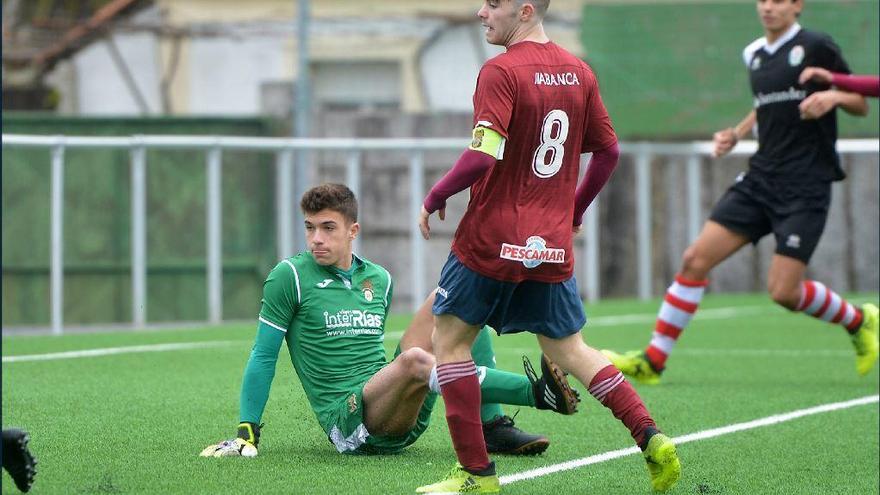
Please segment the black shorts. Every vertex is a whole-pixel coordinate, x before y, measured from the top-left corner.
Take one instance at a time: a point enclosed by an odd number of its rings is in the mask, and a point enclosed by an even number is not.
[[[710,219],[733,231],[746,236],[754,243],[772,231],[776,239],[776,253],[808,263],[819,241],[825,225],[831,200],[831,183],[816,181],[804,183],[776,180],[752,172],[737,177],[737,182],[727,190],[711,212]]]

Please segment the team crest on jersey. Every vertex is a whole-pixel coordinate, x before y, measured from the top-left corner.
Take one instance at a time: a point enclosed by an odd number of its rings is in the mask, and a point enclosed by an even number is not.
[[[560,264],[565,262],[565,250],[560,248],[548,248],[545,240],[539,236],[531,236],[526,241],[525,246],[521,246],[503,243],[501,248],[500,257],[503,259],[522,262],[525,267],[531,269],[536,267],[544,263],[551,263]]]
[[[797,45],[790,50],[788,59],[791,66],[795,67],[800,65],[803,61],[805,54],[804,48],[800,45]]]
[[[362,291],[365,298],[367,302],[372,302],[374,294],[373,293],[373,287],[372,282],[368,279],[363,282],[362,287]]]
[[[482,142],[484,134],[484,129],[480,128],[475,128],[473,132],[473,139],[471,144],[471,148],[479,148],[482,146]]]
[[[751,70],[755,71],[759,69],[761,65],[761,61],[760,57],[756,56],[752,59],[751,66]]]

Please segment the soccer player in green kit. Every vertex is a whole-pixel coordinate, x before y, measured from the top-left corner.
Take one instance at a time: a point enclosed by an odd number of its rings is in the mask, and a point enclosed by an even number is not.
[[[433,293],[404,334],[394,360],[387,362],[383,345],[384,328],[394,288],[391,274],[381,266],[352,254],[352,244],[360,229],[357,219],[357,200],[344,184],[324,184],[306,191],[301,201],[309,250],[277,264],[265,281],[256,340],[244,373],[240,401],[240,422],[236,438],[203,449],[202,457],[256,456],[262,418],[282,342],[286,340],[292,362],[320,425],[339,453],[381,454],[397,452],[416,441],[426,428],[439,390],[431,347]],[[527,362],[525,376],[493,369],[491,345],[486,330],[474,346],[474,355],[482,355],[487,366],[481,370],[486,420],[483,428],[488,444],[493,442],[498,452],[532,454],[544,451],[550,443],[544,436],[527,434],[515,428],[496,403],[530,406],[573,415],[579,399],[558,367],[542,356],[542,376],[538,378]]]

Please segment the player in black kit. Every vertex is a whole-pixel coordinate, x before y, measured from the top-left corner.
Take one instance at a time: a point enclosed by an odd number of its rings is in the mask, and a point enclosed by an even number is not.
[[[837,73],[851,73],[838,47],[828,35],[803,29],[797,21],[803,6],[802,0],[757,0],[757,11],[766,35],[745,47],[743,58],[749,72],[755,107],[737,126],[714,133],[715,156],[724,156],[757,125],[759,148],[749,161],[749,170],[738,177],[736,182],[717,203],[698,238],[684,253],[681,268],[667,292],[657,319],[651,342],[645,350],[620,354],[610,351],[605,353],[622,372],[644,383],[658,383],[666,361],[681,333],[697,309],[712,269],[747,244],[772,233],[776,241],[776,249],[768,273],[768,291],[774,302],[792,311],[800,312],[842,326],[850,336],[856,353],[856,368],[859,374],[866,374],[876,362],[878,355],[878,307],[871,303],[857,308],[820,282],[806,279],[806,267],[823,231],[830,205],[831,183],[845,178],[835,147],[837,136],[836,112],[830,111],[819,118],[805,111],[807,107],[839,107],[851,115],[867,115],[867,104],[861,95],[831,89],[828,84],[798,83],[799,74],[807,66],[821,67]]]

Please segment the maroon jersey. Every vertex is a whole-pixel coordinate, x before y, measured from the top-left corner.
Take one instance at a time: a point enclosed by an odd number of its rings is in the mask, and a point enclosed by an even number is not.
[[[468,208],[456,232],[451,248],[460,261],[470,269],[493,279],[514,282],[529,280],[554,283],[566,280],[573,274],[572,230],[574,203],[581,153],[605,149],[617,141],[607,112],[601,100],[595,75],[587,64],[552,42],[544,44],[525,41],[510,46],[506,52],[486,62],[480,71],[474,96],[474,124],[492,129],[506,138],[503,155],[487,173],[471,186]]]

